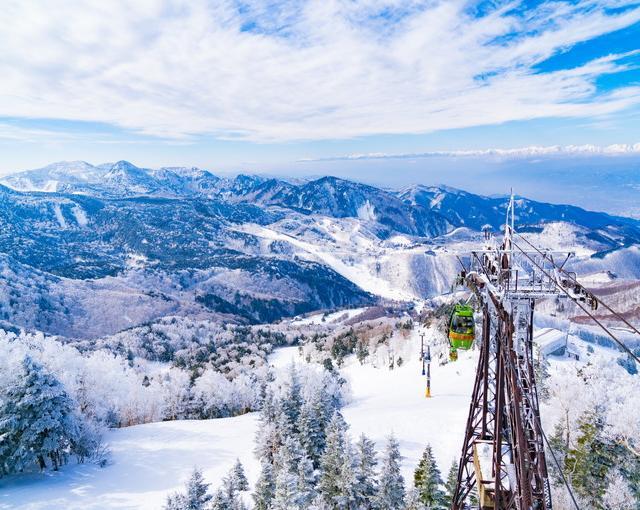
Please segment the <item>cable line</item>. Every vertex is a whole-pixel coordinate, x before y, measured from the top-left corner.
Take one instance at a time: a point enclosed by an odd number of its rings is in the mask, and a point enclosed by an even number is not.
[[[567,489],[572,500],[576,510],[580,510],[577,502],[575,498],[572,490],[566,478],[558,460],[551,446],[543,429],[541,429],[542,435],[546,445],[558,469],[562,479]]]
[[[555,285],[575,303],[597,324],[630,356],[638,363],[640,364],[640,358],[610,331],[584,306],[552,277],[549,273],[520,247],[514,242],[514,246],[539,269],[544,274],[553,281]]]
[[[519,233],[514,232],[517,236],[525,242],[546,259],[550,261],[553,266],[569,278],[570,278],[573,283],[582,286],[571,273],[567,271],[562,267],[560,267],[544,253]],[[613,315],[630,328],[637,334],[640,335],[640,330],[638,329],[626,319],[625,319],[623,315],[613,309],[594,294],[592,293],[593,296],[596,301],[605,308]]]

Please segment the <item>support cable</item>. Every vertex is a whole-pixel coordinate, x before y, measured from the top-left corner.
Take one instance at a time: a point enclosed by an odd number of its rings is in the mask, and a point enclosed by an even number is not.
[[[570,279],[575,284],[582,286],[571,274],[562,267],[560,267],[543,252],[520,234],[516,232],[517,236],[530,246],[547,260],[557,269]],[[632,324],[621,314],[614,310],[594,294],[592,294],[595,300],[618,319],[632,329],[636,334],[640,335],[640,330]]]
[[[543,429],[541,429],[542,435],[549,451],[550,452],[555,464],[558,469],[562,479],[572,500],[576,510],[580,510],[580,509],[574,495],[570,485],[567,480],[562,469],[558,460],[549,442]]]
[[[538,263],[515,243],[514,244],[521,252],[528,259],[544,274],[552,281],[554,282],[555,286],[565,294],[577,305],[597,324],[606,332],[608,336],[612,338],[623,350],[639,364],[640,364],[640,358],[628,347],[604,326],[594,315],[563,287],[557,283],[553,277]]]

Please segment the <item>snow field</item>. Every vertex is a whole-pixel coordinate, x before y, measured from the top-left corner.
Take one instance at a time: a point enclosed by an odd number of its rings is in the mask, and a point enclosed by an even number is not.
[[[217,488],[238,457],[243,464],[249,481],[253,481],[258,478],[259,466],[253,454],[253,445],[258,415],[253,413],[244,416],[211,420],[187,420],[146,424],[110,431],[106,437],[112,452],[112,462],[105,468],[87,464],[81,465],[68,464],[56,473],[37,474],[0,479],[0,509],[49,510],[86,510],[124,509],[159,510],[165,502],[168,493],[182,489],[194,466],[201,468],[205,479],[213,489]]]
[[[209,420],[189,420],[146,424],[110,431],[106,438],[112,452],[112,463],[104,468],[87,464],[81,465],[69,464],[57,473],[37,474],[0,479],[0,509],[49,510],[160,509],[169,493],[182,489],[194,466],[200,467],[206,480],[215,490],[238,457],[243,464],[250,484],[258,478],[259,466],[253,454],[255,433],[258,425],[257,412],[239,417]],[[348,359],[342,373],[351,385],[351,400],[343,410],[353,441],[363,432],[375,442],[380,453],[387,437],[392,431],[398,440],[403,457],[402,470],[407,486],[412,483],[413,472],[426,444],[430,442],[444,476],[453,458],[459,454],[475,369],[475,353],[461,353],[459,362],[442,366],[432,362],[432,399],[426,399],[424,395],[426,380],[421,374],[419,356],[420,340],[415,331],[402,354],[405,360],[402,366],[392,370],[359,364],[353,356]],[[271,365],[284,369],[293,361],[303,363],[297,347],[277,349],[270,359]]]
[[[341,373],[349,382],[351,389],[351,401],[341,410],[350,427],[349,432],[354,441],[363,433],[375,442],[377,451],[382,452],[387,436],[392,432],[400,444],[400,451],[403,456],[402,471],[407,486],[412,483],[414,470],[427,443],[431,444],[441,472],[445,476],[453,460],[458,458],[462,444],[476,368],[477,352],[460,352],[458,361],[440,366],[435,360],[431,364],[431,399],[425,398],[426,376],[421,376],[420,343],[418,331],[414,331],[401,354],[405,363],[391,370],[380,365],[376,368],[370,364],[361,365],[353,356],[347,359]],[[293,361],[301,361],[297,346],[277,350],[270,359],[270,363],[277,367],[285,367]],[[436,360],[434,348],[431,357]]]
[[[243,464],[250,484],[255,483],[260,468],[253,454],[258,415],[253,413],[239,417],[209,420],[191,420],[154,423],[115,430],[108,433],[106,439],[112,452],[112,464],[102,469],[89,464],[64,466],[61,472],[8,477],[0,480],[0,509],[51,510],[160,509],[169,493],[182,489],[194,466],[200,467],[212,490],[217,488],[238,457]],[[441,365],[437,361],[443,346],[432,348],[431,381],[432,399],[425,398],[426,377],[421,375],[419,331],[414,329],[406,340],[395,334],[392,343],[396,358],[403,357],[402,366],[389,370],[385,361],[388,352],[383,349],[363,366],[351,355],[340,370],[349,383],[350,397],[342,412],[350,427],[349,434],[354,442],[362,432],[375,442],[377,451],[381,452],[390,433],[399,441],[402,457],[402,472],[407,487],[412,486],[414,470],[427,443],[431,444],[441,473],[445,476],[453,460],[459,458],[477,361],[477,351],[460,351],[458,361]],[[286,369],[291,362],[304,363],[297,346],[277,349],[268,360],[277,369]],[[549,328],[536,330],[536,336],[542,344],[557,343],[565,333]],[[548,432],[559,417],[558,410],[543,406],[542,419]],[[556,374],[571,367],[573,360],[551,357],[550,373]],[[602,351],[608,350],[596,347],[595,358]],[[562,384],[563,378],[555,379],[556,384]],[[576,343],[585,344],[576,338]]]

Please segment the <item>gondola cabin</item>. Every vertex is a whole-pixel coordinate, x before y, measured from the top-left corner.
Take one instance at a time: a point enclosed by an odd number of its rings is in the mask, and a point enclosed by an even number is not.
[[[475,329],[472,306],[456,304],[452,312],[449,321],[448,336],[450,347],[450,356],[451,360],[457,360],[457,349],[467,350],[471,348],[475,335]]]

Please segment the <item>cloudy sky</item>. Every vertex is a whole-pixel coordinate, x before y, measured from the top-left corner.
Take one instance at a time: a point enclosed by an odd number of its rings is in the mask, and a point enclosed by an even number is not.
[[[448,175],[433,175],[433,160],[424,153],[467,151],[542,146],[637,144],[640,140],[640,2],[619,0],[546,1],[378,0],[111,0],[107,1],[51,0],[44,2],[4,0],[0,14],[0,173],[35,167],[57,160],[108,161],[126,159],[145,166],[194,165],[220,171],[289,172],[363,174],[367,155],[373,155],[381,182],[392,172],[445,181]],[[393,157],[384,166],[381,156]]]

